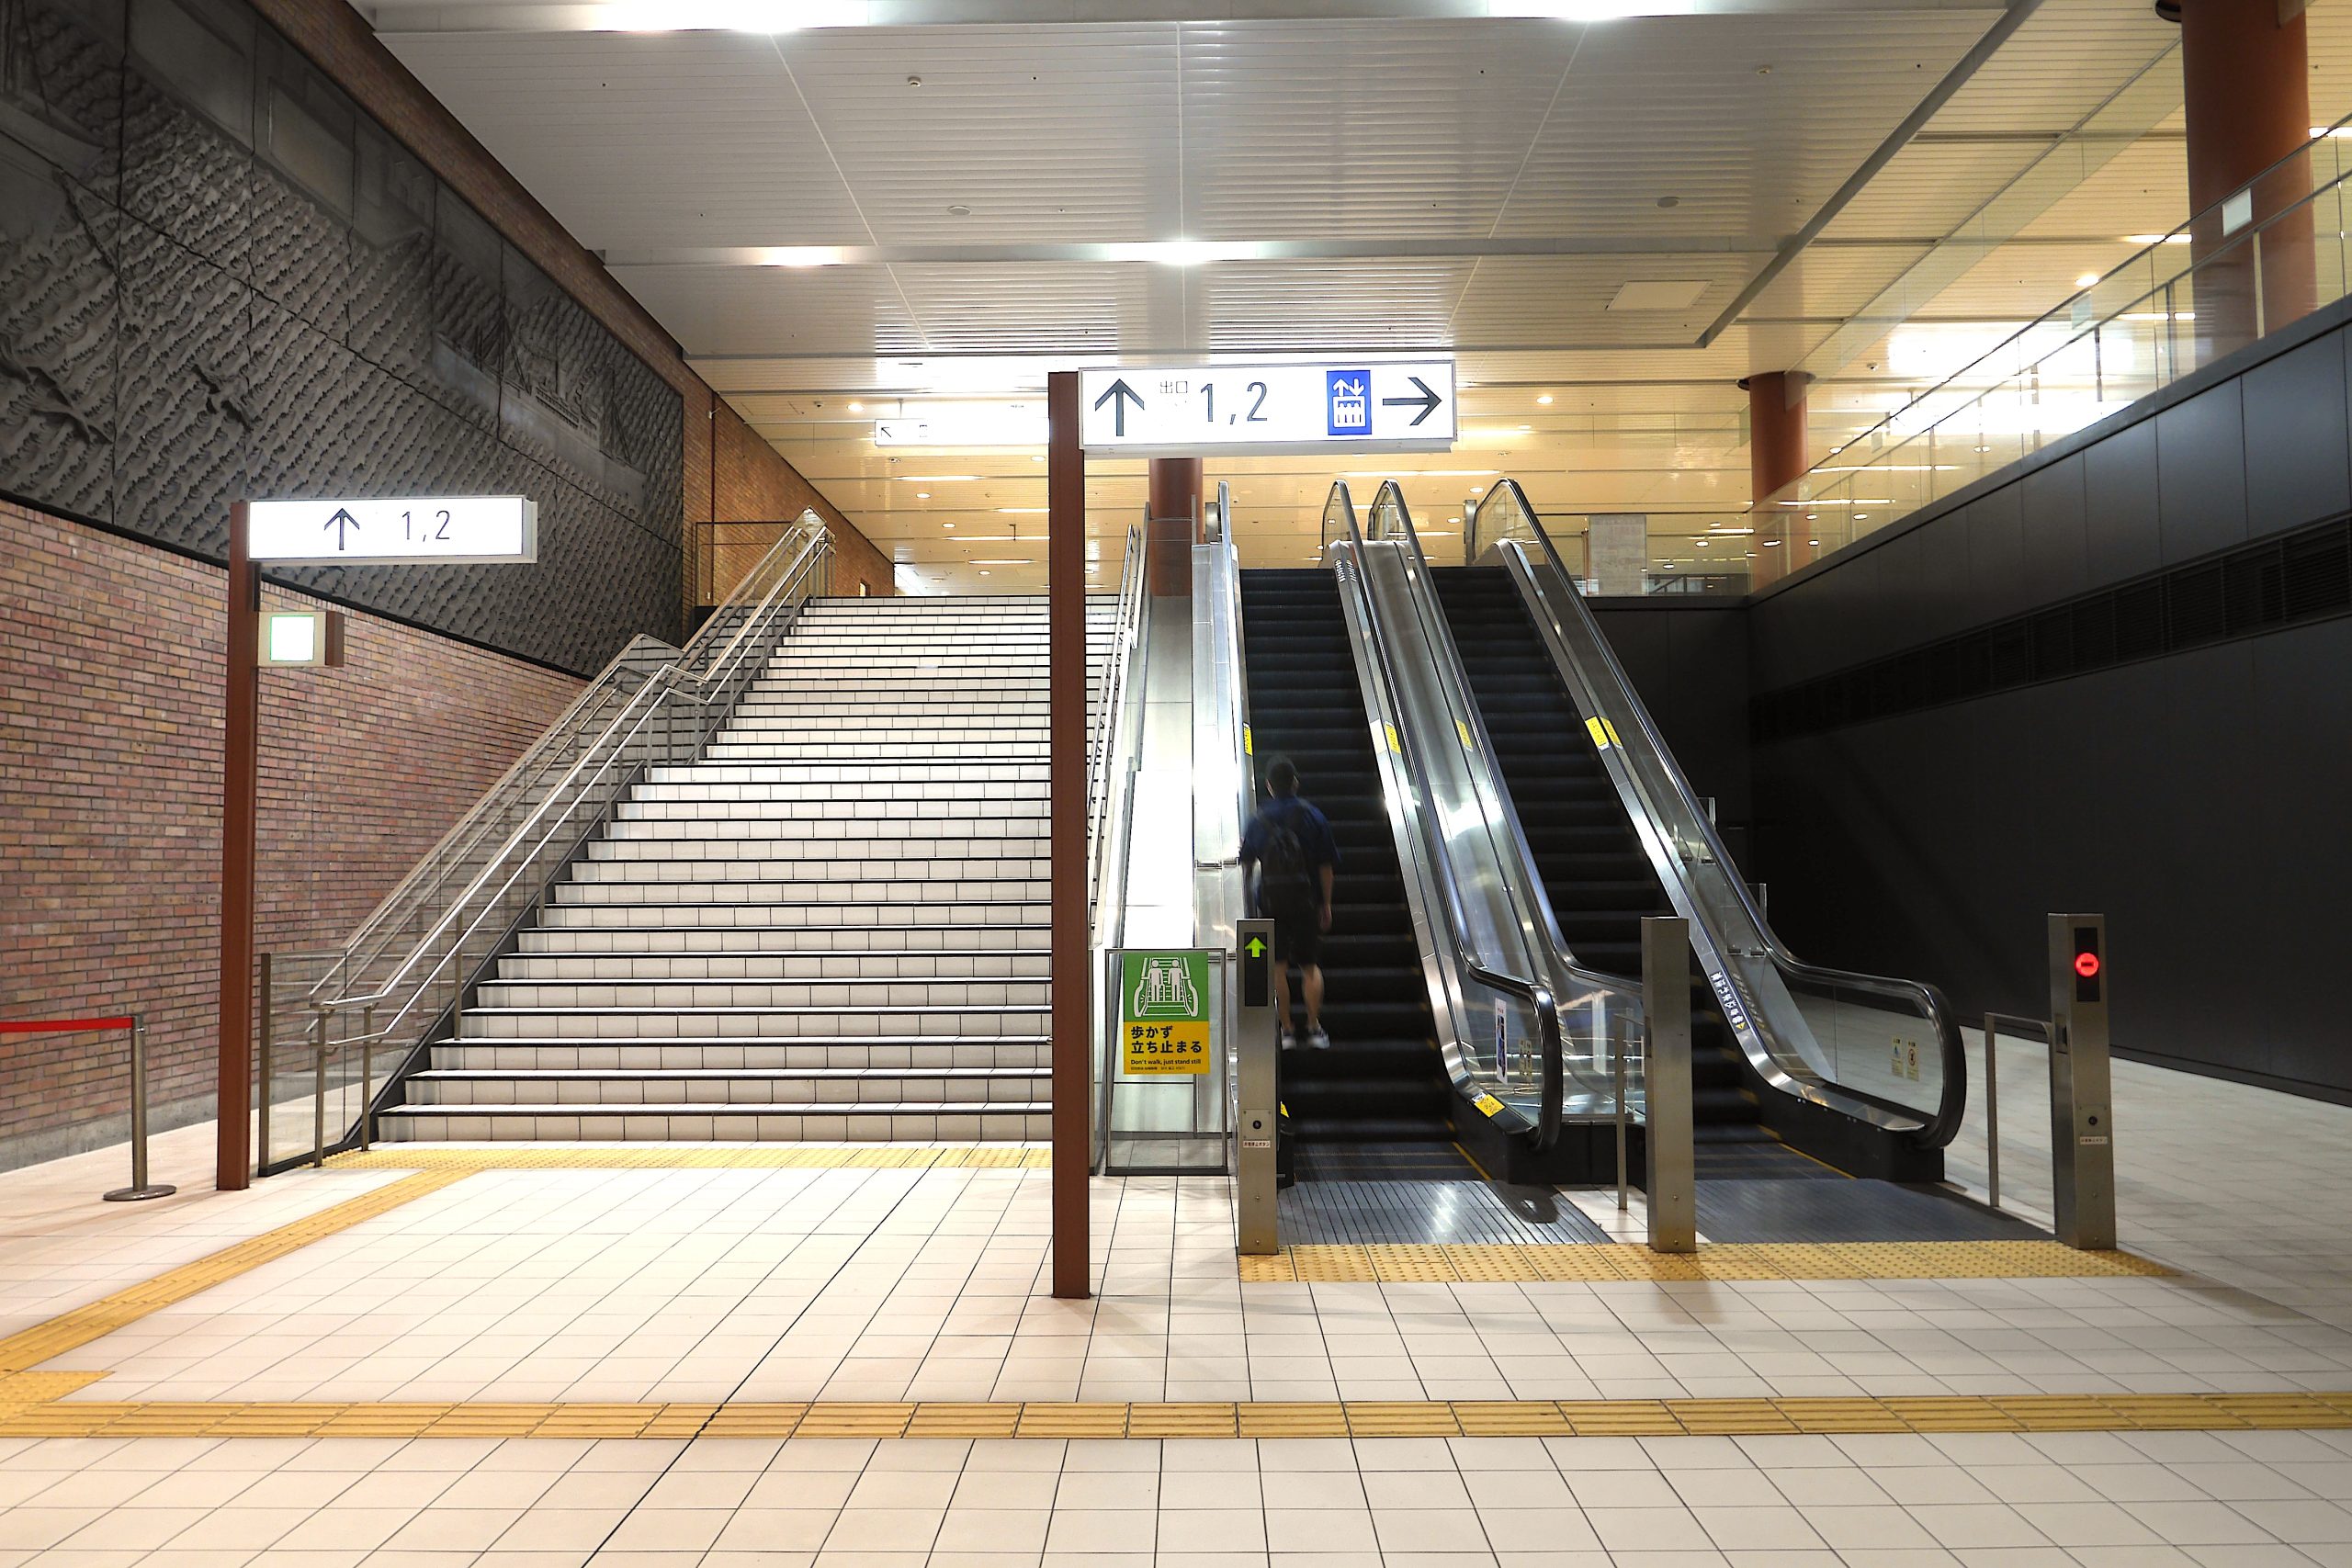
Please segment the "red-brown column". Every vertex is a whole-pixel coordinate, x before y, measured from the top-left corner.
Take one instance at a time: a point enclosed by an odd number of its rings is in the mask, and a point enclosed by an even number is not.
[[[2199,218],[2191,228],[2192,257],[2205,262],[2194,287],[2195,333],[2204,358],[2215,357],[2308,313],[2316,304],[2312,223],[2309,207],[2286,212],[2310,191],[2307,158],[2265,175],[2310,140],[2309,67],[2304,17],[2299,12],[2282,22],[2280,0],[2181,0],[2182,57],[2189,210],[2200,214],[2262,175],[2253,191],[2250,226],[2261,228],[2259,281],[2245,226],[2226,234],[2220,211]]]
[[[1091,1158],[1091,987],[1093,983],[1086,876],[1088,818],[1087,655],[1085,634],[1085,484],[1078,373],[1055,371],[1048,376],[1048,750],[1050,884],[1051,1236],[1052,1295],[1080,1300],[1090,1295],[1089,1179]]]
[[[253,1070],[256,829],[258,764],[258,580],[249,555],[249,507],[243,501],[232,505],[228,561],[220,946],[216,1185],[222,1191],[249,1187],[252,1159],[249,1111]]]
[[[1803,371],[1754,374],[1737,383],[1749,396],[1752,503],[1750,544],[1757,554],[1749,564],[1751,587],[1761,587],[1812,558],[1813,551],[1789,525],[1788,509],[1769,504],[1776,492],[1809,470],[1805,389],[1812,377]]]
[[[1204,480],[1204,464],[1201,458],[1154,457],[1148,464],[1147,558],[1149,563],[1148,581],[1154,595],[1181,597],[1190,592],[1191,546],[1199,542],[1200,507]]]

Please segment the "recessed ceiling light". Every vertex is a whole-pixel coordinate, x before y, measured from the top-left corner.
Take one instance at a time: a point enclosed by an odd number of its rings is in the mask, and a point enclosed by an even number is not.
[[[950,531],[954,530],[957,525],[954,523],[950,522],[943,525],[944,528]]]
[[[2075,283],[2076,288],[2088,288],[2097,285],[2099,280],[2100,275],[2095,272],[2086,272],[2077,276]]]
[[[1696,547],[1708,547],[1711,542],[1704,538],[1700,538],[1693,541]]]
[[[1808,545],[1814,547],[1818,547],[1821,542],[1817,539],[1812,539],[1808,541]]]
[[[1517,427],[1519,431],[1525,432],[1532,431],[1532,424],[1522,423]]]
[[[967,205],[958,203],[948,205],[945,209],[949,216],[957,217],[963,217],[970,215],[971,209]]]
[[[1552,394],[1540,394],[1535,400],[1540,405],[1550,405],[1555,401]]]
[[[1854,513],[1854,521],[1867,520],[1868,514],[1862,513]]]
[[[852,401],[847,406],[848,412],[854,413],[863,412],[863,403],[856,401]]]
[[[1638,280],[1624,282],[1604,308],[1607,311],[1673,310],[1688,309],[1698,301],[1709,286],[1707,280]]]
[[[983,570],[978,572],[979,576],[985,578],[991,575],[988,570]]]
[[[916,492],[915,500],[926,500],[930,499],[930,492]]]

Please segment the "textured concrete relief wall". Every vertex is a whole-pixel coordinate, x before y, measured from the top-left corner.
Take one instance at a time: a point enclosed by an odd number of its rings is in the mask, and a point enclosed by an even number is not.
[[[638,630],[674,637],[681,618],[682,398],[238,0],[0,0],[0,492],[215,559],[224,552],[228,504],[238,496],[359,492],[527,493],[540,504],[540,560],[535,567],[331,568],[286,572],[288,584],[571,670],[592,671]]]

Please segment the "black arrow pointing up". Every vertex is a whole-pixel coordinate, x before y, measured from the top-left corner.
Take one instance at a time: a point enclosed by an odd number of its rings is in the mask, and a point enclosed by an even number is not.
[[[1410,375],[1409,378],[1420,393],[1419,397],[1391,397],[1382,399],[1382,406],[1419,406],[1421,412],[1410,421],[1411,427],[1422,423],[1444,400],[1419,377]]]
[[[347,510],[339,508],[335,513],[323,525],[323,528],[331,528],[336,531],[336,547],[339,552],[346,547],[346,533],[352,531],[359,531],[362,525]]]
[[[1145,406],[1145,399],[1120,377],[1095,400],[1092,407],[1098,411],[1107,402],[1113,402],[1114,423],[1114,436],[1123,437],[1125,434],[1125,421],[1128,399],[1138,411]]]

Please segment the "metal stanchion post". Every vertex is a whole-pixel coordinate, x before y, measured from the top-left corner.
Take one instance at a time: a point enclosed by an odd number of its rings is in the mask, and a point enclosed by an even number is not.
[[[1997,1059],[1997,1022],[1993,1015],[1987,1014],[1984,1032],[1985,1061],[1984,1070],[1987,1137],[1987,1205],[1997,1210],[2000,1205]]]
[[[149,1179],[147,1055],[143,1022],[134,1015],[130,1021],[130,1034],[131,1185],[103,1193],[106,1201],[141,1201],[169,1196],[177,1191],[175,1185],[151,1183]]]
[[[361,1073],[361,1092],[358,1114],[358,1134],[360,1147],[364,1150],[371,1146],[372,1053],[374,1041],[372,1025],[374,1008],[372,1004],[363,1010],[362,1038],[360,1047]]]
[[[1616,1207],[1621,1213],[1629,1210],[1629,1142],[1628,1067],[1626,1057],[1627,1032],[1622,1016],[1611,1019],[1614,1084],[1614,1123],[1617,1186]]]
[[[322,1165],[323,1160],[329,1021],[329,1010],[322,1007],[316,1010],[314,1025],[314,1123],[311,1162],[314,1166]]]
[[[255,1064],[257,1123],[254,1162],[257,1168],[267,1164],[272,1157],[271,1127],[272,1076],[274,1061],[274,959],[266,951],[258,956],[259,984],[258,1046]]]
[[[1641,920],[1645,1032],[1645,1192],[1650,1249],[1663,1253],[1695,1253],[1695,1141],[1690,1024],[1690,953],[1688,921],[1679,917],[1645,917]]]

